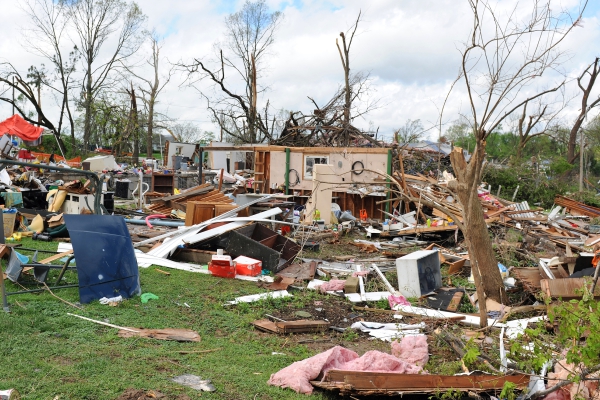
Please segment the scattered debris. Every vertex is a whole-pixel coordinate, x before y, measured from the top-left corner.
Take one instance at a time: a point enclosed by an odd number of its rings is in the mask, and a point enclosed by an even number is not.
[[[190,374],[185,374],[173,378],[172,381],[173,381],[182,385],[187,386],[200,391],[212,392],[216,391],[216,387],[212,384],[210,380],[205,380],[198,376]]]

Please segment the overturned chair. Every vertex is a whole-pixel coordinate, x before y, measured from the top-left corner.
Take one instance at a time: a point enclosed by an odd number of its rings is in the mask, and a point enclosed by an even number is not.
[[[29,257],[19,253],[16,249],[8,247],[4,244],[0,244],[0,257],[3,258],[8,255],[8,264],[5,270],[6,277],[12,282],[24,288],[25,289],[8,293],[2,278],[0,285],[1,286],[3,307],[5,311],[9,311],[7,296],[12,295],[40,292],[50,289],[51,290],[78,287],[78,284],[71,284],[59,285],[64,276],[65,272],[69,270],[76,270],[76,266],[70,266],[75,257],[73,253],[67,254],[66,253],[56,254],[56,252],[32,249],[22,248],[20,249],[34,252],[30,262]],[[53,286],[46,285],[46,281],[51,269],[60,269],[59,274]],[[23,272],[33,270],[33,280],[25,281],[22,280]],[[38,253],[49,253],[53,255],[38,262],[37,259]],[[57,265],[49,264],[52,262],[67,257],[62,265]],[[23,285],[30,285],[35,284],[35,288],[28,289]]]

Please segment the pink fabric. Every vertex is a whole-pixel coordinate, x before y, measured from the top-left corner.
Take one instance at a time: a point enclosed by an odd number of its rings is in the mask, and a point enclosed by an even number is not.
[[[329,350],[304,360],[296,362],[274,374],[272,374],[268,382],[269,385],[278,386],[284,388],[290,388],[299,393],[312,394],[313,387],[309,381],[314,380],[321,374],[321,371],[326,371],[332,369],[339,369],[340,366],[354,359],[358,358],[358,354],[340,346],[336,346]]]
[[[330,350],[301,361],[296,362],[272,375],[268,381],[269,385],[292,389],[299,393],[310,394],[314,391],[310,381],[318,378],[321,374],[325,375],[330,370],[385,372],[390,372],[408,374],[418,374],[423,372],[421,367],[406,362],[392,355],[378,351],[369,351],[359,358],[357,353],[337,345]]]
[[[392,310],[395,305],[405,305],[409,306],[411,305],[405,297],[401,295],[394,295],[390,294],[388,297],[388,302]]]
[[[343,290],[345,286],[345,280],[337,280],[333,279],[331,280],[326,282],[319,286],[319,288],[321,292],[334,291]]]
[[[363,277],[368,275],[369,273],[369,271],[355,271],[354,273],[353,271],[352,277]]]
[[[422,367],[427,364],[429,357],[428,350],[427,335],[412,335],[403,337],[399,342],[396,340],[392,342],[392,355],[407,363],[416,365]]]
[[[407,374],[417,374],[423,371],[421,367],[408,363],[399,359],[392,355],[374,350],[367,352],[361,357],[346,363],[338,368],[347,371],[360,371],[383,372],[391,372]]]

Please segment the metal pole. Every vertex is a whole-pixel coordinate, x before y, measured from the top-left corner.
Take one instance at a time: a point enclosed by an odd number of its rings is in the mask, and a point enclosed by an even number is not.
[[[514,202],[518,191],[520,187],[518,184],[513,195],[511,201]]]
[[[0,289],[2,297],[3,308],[5,312],[10,312],[10,309],[8,305],[5,284],[4,282],[3,271],[1,267],[2,262],[0,258]],[[3,214],[1,219],[0,217],[0,226],[1,232],[5,232],[4,231],[3,222]],[[0,236],[0,244],[5,244],[5,240],[4,235],[3,233]]]
[[[500,193],[501,191],[502,185],[499,185],[496,197],[498,198],[500,197]]]
[[[388,148],[387,161],[387,172],[388,176],[391,176],[393,172],[393,159],[392,150]],[[387,185],[388,192],[386,197],[388,200],[391,199],[391,182],[389,178],[387,178]],[[390,213],[390,204],[388,201],[386,204],[386,212]]]
[[[199,150],[199,154],[198,171],[199,185],[202,185],[203,183],[203,147],[200,147]]]
[[[291,150],[288,148],[285,149],[286,157],[286,163],[285,182],[285,194],[288,195],[289,193],[289,186],[290,182],[289,178],[290,168],[290,154]]]

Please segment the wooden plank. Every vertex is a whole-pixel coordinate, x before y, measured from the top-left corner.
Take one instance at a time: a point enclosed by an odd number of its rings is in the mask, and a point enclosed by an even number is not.
[[[278,333],[277,327],[276,327],[275,323],[269,320],[265,319],[263,320],[258,320],[251,323],[257,328],[257,329],[271,333]]]
[[[464,292],[460,291],[455,293],[454,294],[446,310],[450,311],[455,312],[457,311],[461,301],[464,294]]]
[[[330,323],[326,321],[320,321],[298,320],[299,321],[277,322],[275,324],[279,333],[285,334],[288,333],[299,333],[318,332],[328,330]]]
[[[448,270],[448,274],[453,275],[451,274],[455,274],[461,272],[467,260],[466,259],[462,259],[455,262],[451,263]]]
[[[123,329],[118,332],[118,336],[123,338],[136,337],[142,337],[163,340],[169,340],[181,342],[199,342],[201,339],[198,333],[192,330],[186,329],[174,329],[170,328],[162,329],[125,328],[128,330]]]
[[[41,264],[47,264],[64,257],[69,255],[73,253],[73,250],[68,250],[68,251],[54,255],[40,261],[37,261]]]
[[[192,226],[193,224],[194,215],[195,207],[197,203],[195,202],[188,202],[186,206],[186,213],[185,226]]]
[[[568,278],[566,279],[540,279],[541,290],[549,297],[554,298],[560,298],[564,300],[577,299],[581,299],[582,297],[581,293],[586,283],[586,278]],[[596,296],[600,295],[600,285],[596,286],[594,295]],[[591,290],[591,285],[587,287]]]
[[[233,210],[239,206],[235,204],[216,204],[215,207],[215,217],[225,213],[229,211]]]
[[[330,370],[323,380],[330,382],[342,382],[351,386],[353,390],[376,390],[392,391],[415,390],[426,390],[430,392],[437,390],[443,391],[448,389],[461,390],[484,390],[501,389],[507,381],[515,384],[520,388],[526,387],[529,382],[529,376],[520,374],[504,376],[484,375],[461,375],[457,376],[437,375],[413,374],[383,373],[373,372]]]

